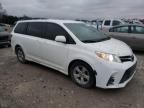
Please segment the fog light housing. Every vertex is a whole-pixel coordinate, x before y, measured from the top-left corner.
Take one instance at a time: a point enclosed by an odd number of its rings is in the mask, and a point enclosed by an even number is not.
[[[113,85],[115,80],[114,76],[111,76],[107,84],[107,86],[112,85]]]

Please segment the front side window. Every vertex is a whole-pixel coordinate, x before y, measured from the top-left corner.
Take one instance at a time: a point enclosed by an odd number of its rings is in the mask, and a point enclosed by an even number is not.
[[[44,34],[44,35],[46,39],[55,40],[55,37],[59,35],[61,35],[65,36],[66,34],[64,30],[59,26],[57,24],[51,23],[47,23],[46,26],[45,30],[46,28],[46,30]]]
[[[72,44],[74,44],[75,43],[73,39],[71,37],[66,31],[67,30],[65,30],[60,26],[58,24],[52,23],[46,23],[45,28],[45,30],[43,38],[51,40],[55,40],[56,36],[65,36],[67,40],[67,43]]]
[[[113,32],[126,33],[128,33],[129,29],[129,27],[127,26],[123,26],[121,27],[117,27],[113,28]]]
[[[95,30],[97,29],[91,26],[89,26],[83,23],[65,23],[65,25],[78,39],[83,42],[86,43],[98,42],[103,41],[109,39],[109,37],[108,37],[102,33],[97,30]]]
[[[128,33],[128,26],[126,26],[118,28],[118,32],[124,33]]]
[[[104,24],[106,26],[110,26],[110,22],[112,22],[110,20],[106,20]]]
[[[138,26],[133,26],[132,29],[132,33],[140,34],[144,34],[144,27]]]
[[[121,22],[119,21],[114,20],[112,24],[112,26],[116,26],[121,24]]]
[[[41,37],[43,34],[43,29],[44,31],[43,27],[44,29],[44,23],[42,22],[29,22],[28,24],[27,35],[29,35],[37,37]]]

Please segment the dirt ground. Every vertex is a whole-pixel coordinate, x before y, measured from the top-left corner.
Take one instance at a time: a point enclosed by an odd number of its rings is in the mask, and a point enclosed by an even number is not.
[[[26,64],[22,64],[17,61],[16,57],[13,53],[11,49],[12,48],[0,48],[0,108],[144,108],[144,52],[138,53],[137,51],[136,54],[138,59],[138,63],[137,72],[134,77],[131,81],[126,87],[121,89],[105,90],[97,88],[87,89],[81,88],[79,87],[70,80],[70,78],[62,74],[57,71],[51,69],[37,64],[35,63],[29,62]]]

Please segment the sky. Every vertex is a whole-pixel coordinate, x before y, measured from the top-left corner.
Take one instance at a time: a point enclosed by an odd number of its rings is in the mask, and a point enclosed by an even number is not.
[[[86,19],[106,18],[144,18],[144,0],[0,0],[0,1],[5,9],[7,10],[7,14],[13,15],[20,16],[26,15],[32,17],[42,17],[46,18],[73,19],[79,18]]]

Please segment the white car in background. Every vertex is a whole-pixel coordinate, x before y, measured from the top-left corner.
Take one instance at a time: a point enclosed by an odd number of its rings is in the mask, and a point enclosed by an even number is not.
[[[10,25],[8,24],[0,23],[0,27],[4,28],[5,31],[9,31],[10,27]]]
[[[118,40],[108,37],[95,29],[95,28],[91,26],[87,26],[87,25],[81,22],[76,21],[60,20],[29,20],[27,21],[19,21],[14,28],[12,32],[12,39],[11,43],[19,61],[22,63],[26,63],[26,60],[31,61],[50,67],[59,71],[67,75],[70,75],[73,81],[80,86],[85,88],[89,88],[94,85],[101,88],[120,88],[125,87],[127,83],[131,80],[135,72],[137,60],[136,56],[133,53],[130,47],[124,43]]]
[[[109,28],[112,28],[110,27],[121,25],[126,23],[122,20],[120,19],[106,19],[102,21],[102,25],[100,26],[102,26],[102,30],[105,31],[105,30],[109,30]]]

